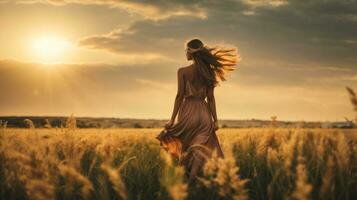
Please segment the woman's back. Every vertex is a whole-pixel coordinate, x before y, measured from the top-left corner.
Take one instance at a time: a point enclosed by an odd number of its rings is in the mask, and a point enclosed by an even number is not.
[[[185,67],[184,75],[185,89],[184,93],[185,98],[190,98],[205,99],[207,96],[207,87],[199,82],[197,77],[196,74],[196,70],[194,65],[190,65],[192,66]]]

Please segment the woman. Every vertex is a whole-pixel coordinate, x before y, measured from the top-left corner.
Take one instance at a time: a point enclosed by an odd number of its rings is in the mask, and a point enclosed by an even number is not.
[[[167,151],[173,156],[179,159],[179,164],[184,166],[186,174],[189,178],[189,182],[192,182],[204,166],[206,160],[210,158],[215,149],[217,153],[217,156],[223,158],[224,156],[215,132],[218,128],[218,122],[215,103],[214,90],[219,81],[224,81],[226,72],[234,70],[237,63],[237,54],[234,49],[211,48],[205,45],[198,39],[193,39],[186,44],[186,54],[187,60],[193,60],[192,64],[186,67],[179,68],[177,72],[178,88],[173,111],[171,118],[167,123],[164,130],[156,137],[164,148]]]

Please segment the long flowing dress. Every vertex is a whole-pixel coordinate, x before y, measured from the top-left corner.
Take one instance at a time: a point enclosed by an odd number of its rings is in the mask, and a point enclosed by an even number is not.
[[[207,96],[207,87],[195,88],[194,85],[188,80],[184,80],[184,99],[179,109],[176,122],[171,127],[163,129],[156,138],[160,141],[160,145],[168,152],[179,160],[179,164],[184,166],[186,175],[190,177],[198,175],[196,173],[201,172],[206,161],[211,157],[214,150],[216,150],[218,157],[224,157],[224,155],[215,131],[214,124],[207,101],[205,100]]]

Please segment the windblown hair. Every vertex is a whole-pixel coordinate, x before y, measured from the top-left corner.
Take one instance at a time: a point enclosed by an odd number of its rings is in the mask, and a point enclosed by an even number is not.
[[[227,73],[234,70],[240,58],[238,53],[236,49],[232,48],[228,49],[219,47],[209,47],[205,45],[198,39],[192,39],[186,44],[187,48],[193,50],[194,52],[191,53],[193,59],[197,64],[196,78],[200,83],[209,87],[213,87],[217,86],[220,81],[225,81]],[[196,51],[195,49],[200,49]]]

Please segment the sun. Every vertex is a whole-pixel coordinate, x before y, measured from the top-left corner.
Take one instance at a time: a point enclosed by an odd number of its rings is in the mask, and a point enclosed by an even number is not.
[[[67,49],[68,51],[70,47],[70,42],[69,42],[63,38],[56,36],[44,36],[32,39],[31,44],[31,52],[36,60],[43,62],[50,63],[62,61],[60,60],[64,58]]]

